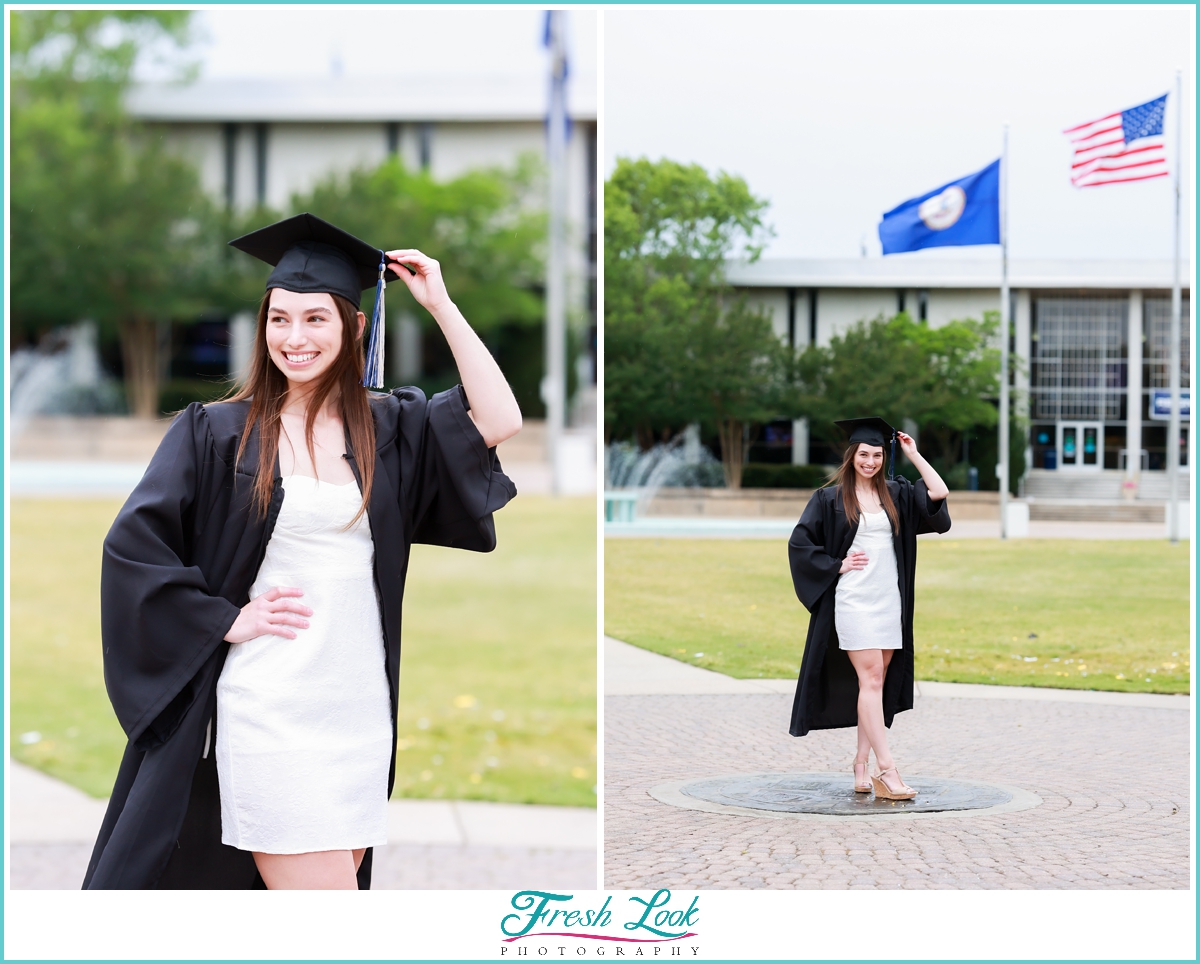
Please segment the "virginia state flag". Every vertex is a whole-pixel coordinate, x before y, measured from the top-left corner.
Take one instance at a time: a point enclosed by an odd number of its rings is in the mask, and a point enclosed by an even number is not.
[[[1000,159],[980,171],[942,186],[922,196],[908,200],[884,214],[878,228],[884,255],[940,246],[963,246],[1000,243],[999,188]]]

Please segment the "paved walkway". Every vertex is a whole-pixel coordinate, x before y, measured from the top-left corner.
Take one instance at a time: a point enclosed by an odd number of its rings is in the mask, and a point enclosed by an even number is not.
[[[15,434],[8,474],[12,495],[46,497],[126,497],[138,483],[172,419],[142,420],[124,417],[39,416],[28,420],[23,432]],[[498,453],[505,471],[524,495],[551,493],[552,474],[546,461],[544,421],[527,419],[520,434],[500,444]]]
[[[596,885],[597,813],[592,809],[457,801],[393,800],[389,805],[389,844],[376,852],[373,876],[374,889],[519,889],[523,887],[593,889]],[[32,768],[9,760],[11,888],[16,889],[74,889],[80,886],[106,804]]]
[[[12,496],[21,496],[78,498],[83,497],[103,497],[126,498],[140,481],[148,465],[148,461],[133,461],[115,462],[48,460],[39,461],[10,461],[9,479]],[[510,461],[503,463],[505,473],[516,483],[519,492],[528,495],[547,495],[551,488],[551,474],[549,466],[541,462]]]
[[[671,538],[788,539],[796,523],[796,519],[759,518],[652,517],[643,517],[631,523],[605,523],[605,538]],[[1030,521],[1028,539],[1047,539],[1152,540],[1167,538],[1165,523],[1082,522],[1064,521]],[[1000,537],[999,520],[955,520],[948,535],[931,534],[919,538],[996,539]],[[1184,531],[1181,538],[1190,539],[1190,531]]]
[[[731,773],[848,771],[854,744],[851,730],[815,731],[798,740],[786,733],[795,683],[790,680],[736,680],[606,639],[605,648],[605,888],[944,889],[1185,889],[1189,887],[1190,697],[920,683],[915,709],[898,716],[889,737],[904,774],[986,781],[1021,788],[1041,797],[1042,805],[1016,813],[947,815],[937,820],[875,820],[855,817],[806,821],[699,812],[659,803],[648,790],[670,782]]]

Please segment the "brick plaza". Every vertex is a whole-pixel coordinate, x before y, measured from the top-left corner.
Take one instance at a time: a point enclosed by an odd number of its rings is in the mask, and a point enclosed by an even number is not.
[[[659,784],[731,773],[849,771],[854,749],[853,729],[815,731],[798,740],[787,735],[791,693],[730,679],[729,684],[675,671],[664,658],[637,651],[638,684],[623,687],[621,667],[606,670],[604,887],[608,888],[821,888],[832,889],[1187,888],[1189,884],[1190,715],[1187,698],[1105,694],[1020,693],[996,699],[998,688],[927,686],[913,710],[898,715],[889,736],[903,775],[975,780],[1022,788],[1042,798],[1042,805],[1021,812],[906,819],[857,817],[780,819],[701,812],[657,802],[647,792]],[[676,663],[682,671],[706,672]]]

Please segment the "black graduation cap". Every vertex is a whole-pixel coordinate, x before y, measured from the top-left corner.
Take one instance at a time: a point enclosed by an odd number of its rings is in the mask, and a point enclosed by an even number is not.
[[[890,443],[889,478],[894,475],[896,430],[881,417],[866,417],[860,418],[839,420],[834,423],[848,434],[851,445],[859,442],[882,447]]]
[[[279,287],[296,292],[330,292],[342,296],[359,307],[363,290],[377,285],[381,268],[386,259],[382,250],[309,213],[303,213],[267,226],[233,240],[229,244],[273,266],[273,270],[266,284],[267,289]],[[395,281],[399,278],[389,268],[384,271],[384,281]]]
[[[856,443],[861,442],[872,445],[883,446],[894,439],[895,429],[883,419],[878,417],[859,418],[839,420],[834,423],[848,434],[850,443]]]
[[[367,388],[381,387],[383,368],[383,294],[386,282],[399,279],[387,266],[384,252],[314,215],[303,213],[272,224],[233,240],[229,244],[273,266],[265,289],[279,288],[300,293],[320,292],[338,294],[359,308],[363,290],[377,286],[376,301],[369,336],[363,383]]]

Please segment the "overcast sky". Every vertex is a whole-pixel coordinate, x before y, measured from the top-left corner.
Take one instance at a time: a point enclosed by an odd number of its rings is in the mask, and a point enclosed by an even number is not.
[[[195,16],[194,24],[197,41],[192,51],[201,55],[203,76],[214,78],[328,76],[339,66],[346,76],[383,76],[410,73],[538,73],[546,71],[547,56],[541,42],[544,12],[537,8],[407,8],[394,6],[334,7],[277,5],[258,7],[230,5],[200,10]],[[596,73],[596,12],[588,10],[568,11],[568,29],[574,71]]]
[[[606,176],[619,156],[665,157],[737,173],[772,204],[768,215],[777,232],[767,257],[858,256],[864,238],[870,257],[882,256],[876,228],[881,214],[895,205],[981,168],[1000,155],[1003,123],[1010,122],[1010,252],[1013,257],[1165,258],[1171,257],[1172,178],[1078,190],[1069,184],[1070,147],[1061,130],[1174,91],[1174,68],[1184,69],[1184,214],[1190,209],[1194,16],[1192,7],[1095,7],[986,7],[608,8],[604,13],[604,159]],[[933,249],[897,257],[997,257],[992,247]],[[1167,108],[1168,161],[1174,171],[1174,96]]]

